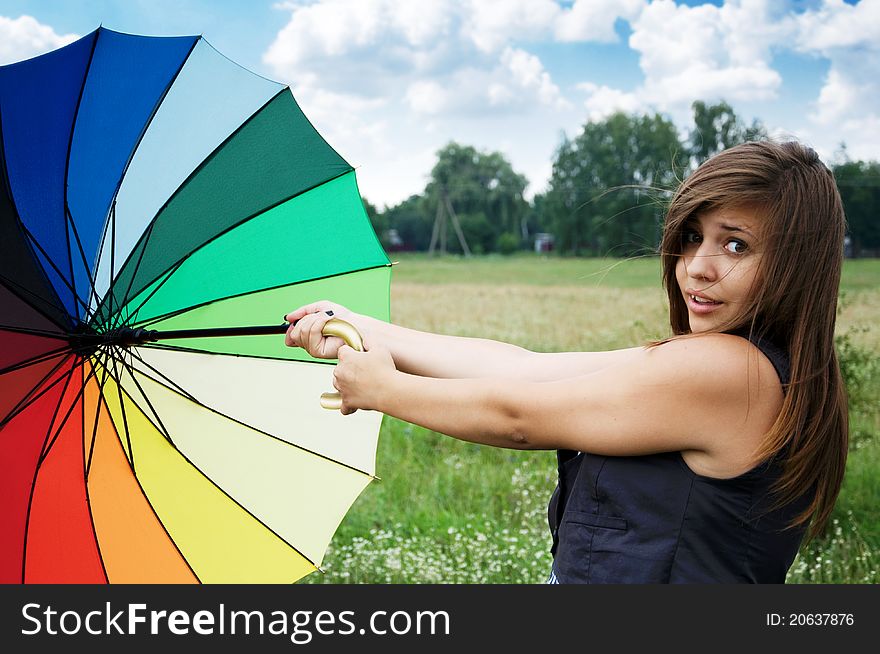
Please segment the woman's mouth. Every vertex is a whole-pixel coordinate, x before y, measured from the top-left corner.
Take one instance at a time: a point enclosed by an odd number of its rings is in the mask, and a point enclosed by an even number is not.
[[[686,292],[687,304],[691,311],[698,314],[706,314],[710,313],[722,305],[724,303]]]

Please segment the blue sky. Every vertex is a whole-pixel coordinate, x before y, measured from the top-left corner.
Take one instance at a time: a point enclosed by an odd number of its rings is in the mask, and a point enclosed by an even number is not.
[[[203,34],[219,51],[255,72],[290,85],[302,107],[328,141],[357,168],[362,193],[377,205],[393,204],[423,189],[437,150],[450,140],[503,152],[530,181],[529,195],[543,190],[550,173],[553,153],[563,134],[574,136],[586,120],[598,120],[615,110],[665,113],[685,132],[690,126],[690,104],[695,100],[727,100],[745,118],[760,117],[774,134],[794,136],[812,145],[829,161],[844,141],[851,157],[880,160],[880,0],[718,0],[713,2],[660,0],[357,0],[263,1],[151,0],[0,0],[0,63],[8,63],[53,49],[102,25],[115,30],[144,34]]]

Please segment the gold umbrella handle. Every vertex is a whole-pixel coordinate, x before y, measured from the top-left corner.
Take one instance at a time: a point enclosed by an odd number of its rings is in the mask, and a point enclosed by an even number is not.
[[[362,338],[360,334],[354,326],[347,322],[337,318],[333,318],[325,324],[322,330],[323,336],[334,336],[342,338],[347,345],[360,352],[364,351]],[[320,403],[323,408],[333,410],[340,410],[342,403],[342,399],[340,393],[336,392],[328,392],[321,395]]]

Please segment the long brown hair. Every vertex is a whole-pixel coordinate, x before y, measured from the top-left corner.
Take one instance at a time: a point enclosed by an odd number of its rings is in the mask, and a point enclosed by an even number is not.
[[[762,220],[760,245],[763,252],[753,293],[738,315],[712,331],[746,330],[785,349],[790,358],[790,378],[779,415],[754,456],[757,462],[780,456],[783,471],[776,487],[776,506],[784,505],[812,491],[813,501],[789,526],[798,526],[811,520],[807,540],[823,532],[841,487],[848,448],[848,419],[847,398],[834,345],[834,335],[846,224],[843,207],[832,172],[821,161],[815,151],[796,142],[759,141],[737,145],[710,158],[682,183],[673,197],[666,216],[661,246],[664,285],[669,298],[671,329],[676,336],[690,333],[687,307],[676,280],[676,263],[682,252],[686,221],[700,212],[718,208],[743,207],[753,208]]]

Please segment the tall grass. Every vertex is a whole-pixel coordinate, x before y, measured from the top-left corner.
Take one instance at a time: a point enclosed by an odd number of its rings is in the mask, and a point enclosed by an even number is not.
[[[369,486],[352,508],[334,538],[323,564],[324,573],[309,576],[304,583],[544,583],[551,563],[545,505],[555,485],[555,458],[553,452],[521,452],[463,443],[386,416],[380,435],[377,470],[381,480]],[[408,254],[396,268],[392,288],[393,321],[416,329],[505,340],[538,351],[599,350],[630,346],[668,334],[664,296],[659,284],[659,261],[653,258],[632,261],[565,259],[525,256],[433,259]],[[880,519],[876,508],[880,497],[880,371],[876,363],[880,340],[880,261],[846,262],[837,345],[850,392],[854,442],[841,495],[828,533],[801,550],[787,577],[792,583],[877,583],[880,552]]]

